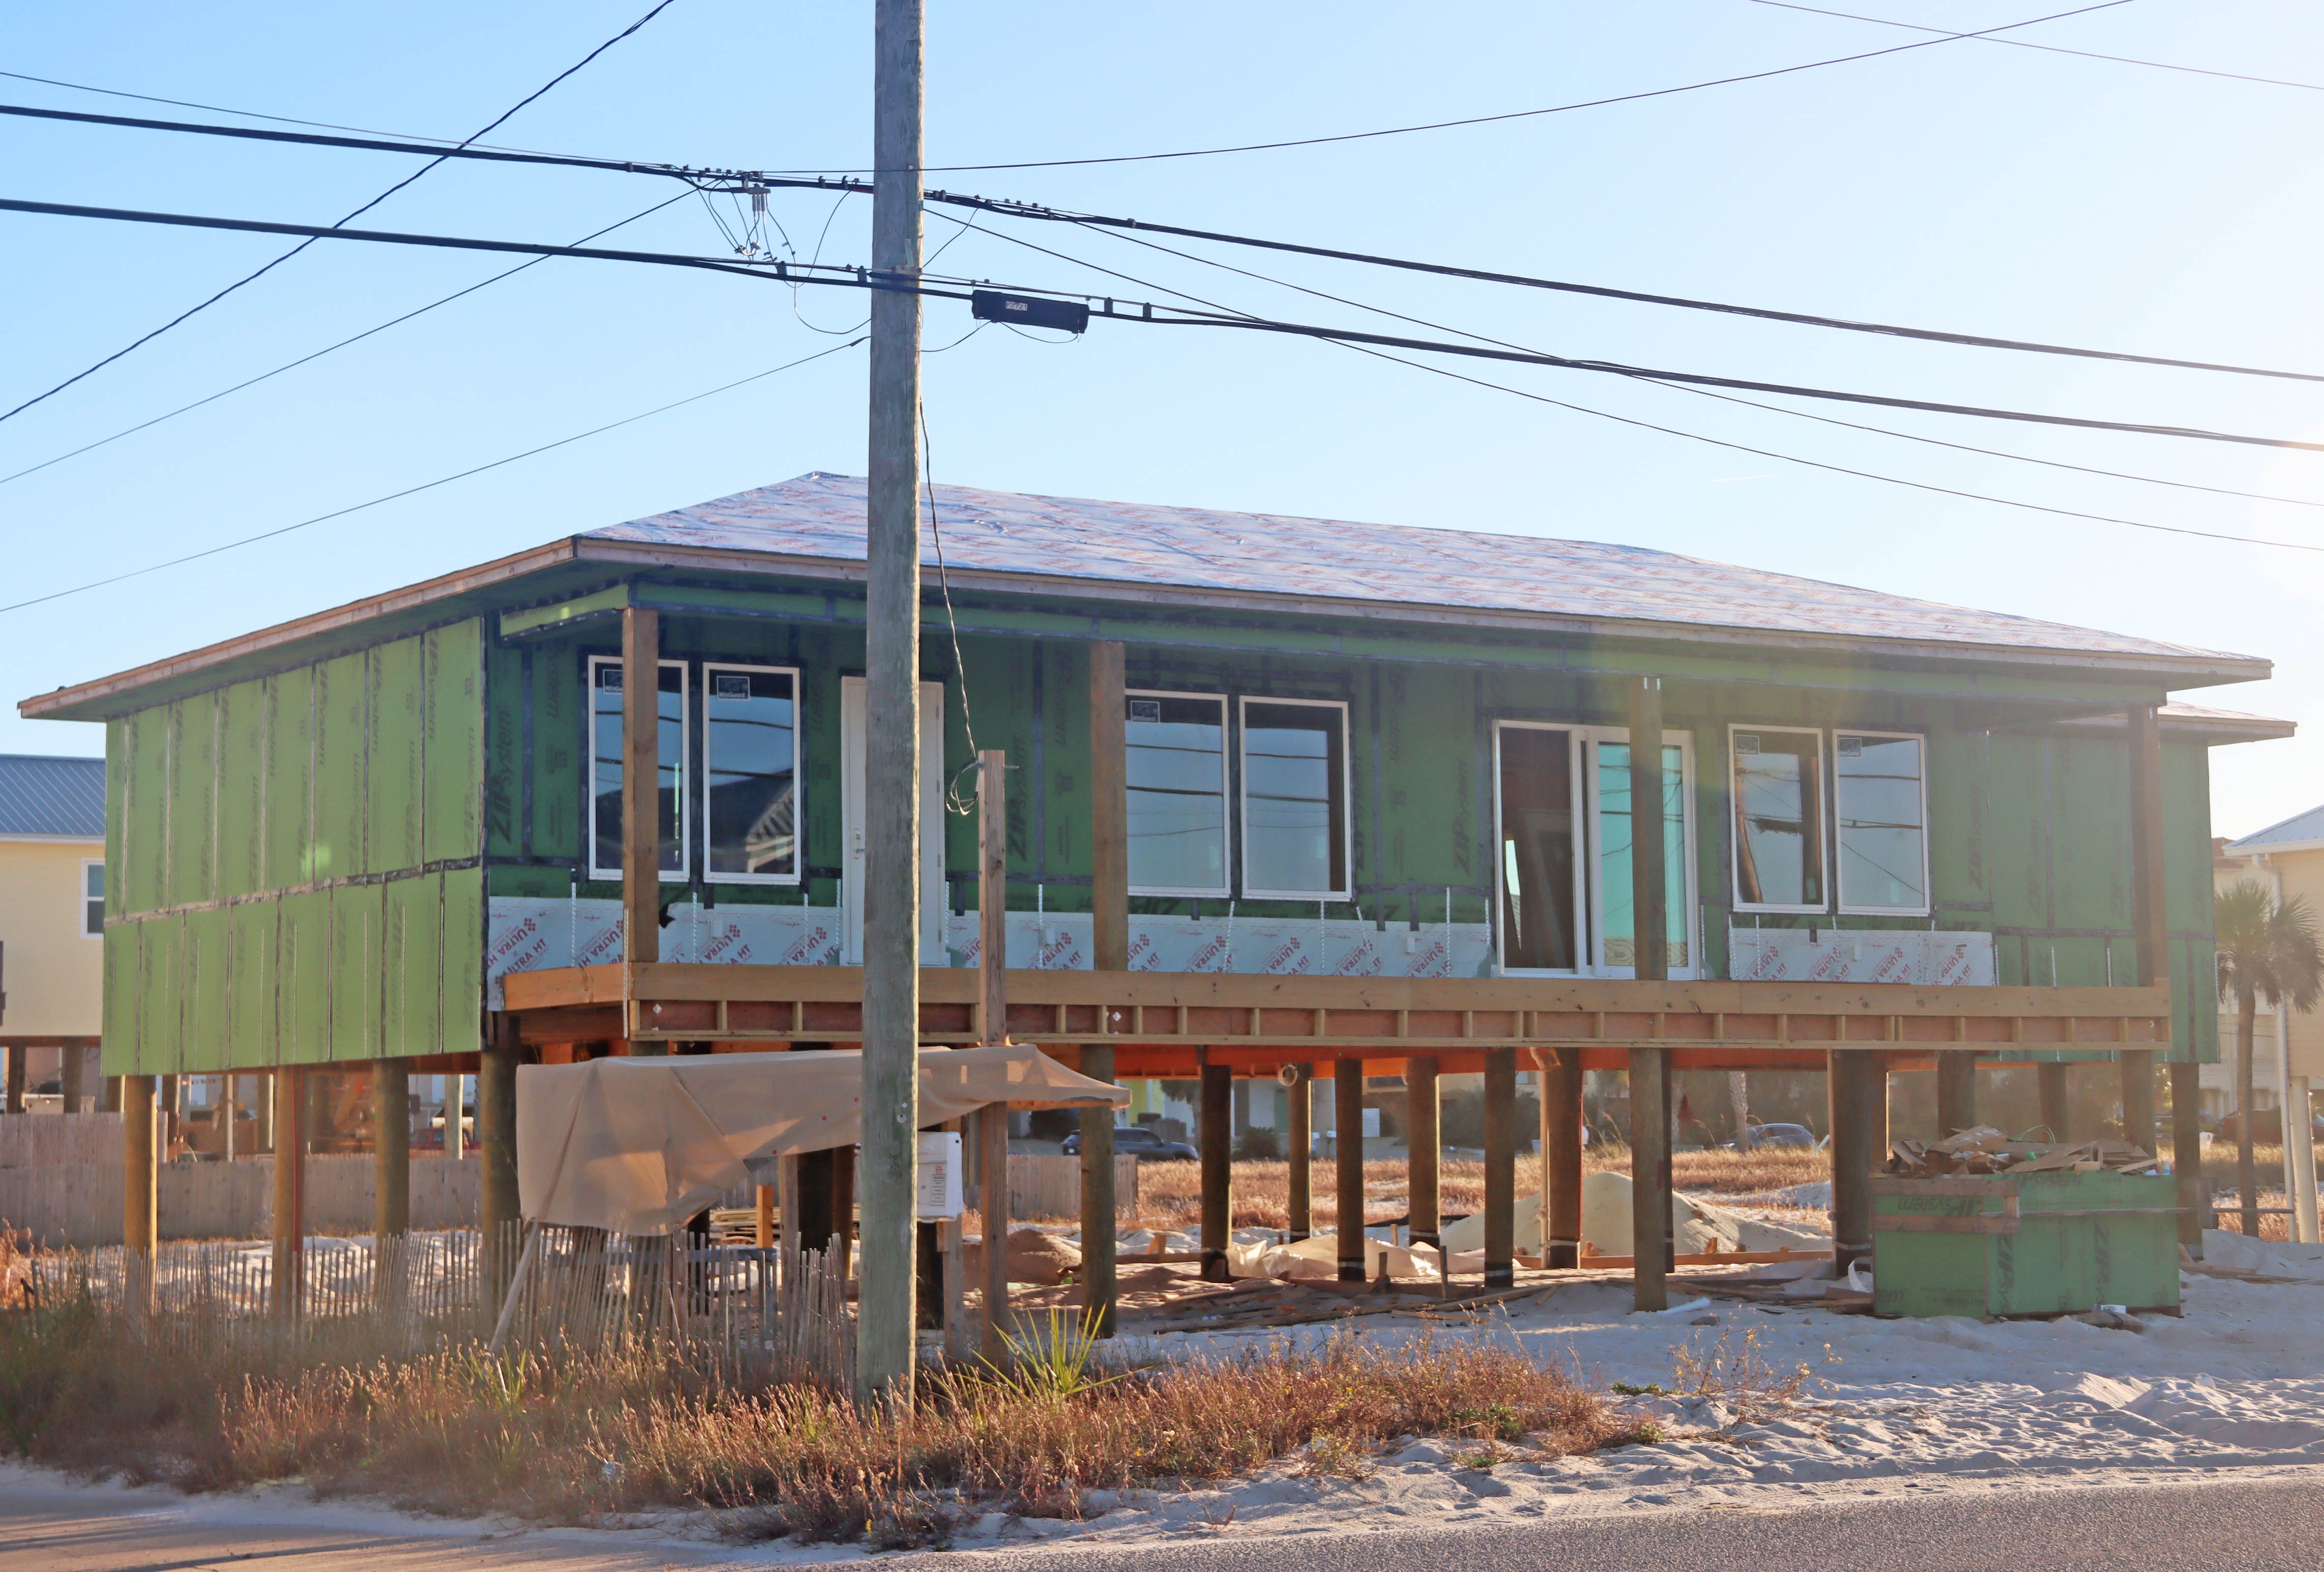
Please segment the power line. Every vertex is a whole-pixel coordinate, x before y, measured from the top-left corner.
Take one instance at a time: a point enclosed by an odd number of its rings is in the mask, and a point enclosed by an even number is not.
[[[780,374],[863,343],[862,337],[788,363],[598,427],[369,500],[191,553],[58,591],[0,606],[0,615],[74,596],[258,543],[435,488],[591,438]]]
[[[1822,424],[2012,461],[2143,484],[2308,507],[2324,508],[2324,502],[2218,486],[2078,464],[1968,444],[1826,416],[1696,387],[1667,383],[1656,384],[1682,393]],[[1514,349],[1525,347],[1290,282],[1116,230],[1102,229],[1093,232],[1243,277],[1388,317]],[[1036,247],[1063,260],[1094,266],[1077,258]],[[1003,234],[998,237],[1021,245],[1029,244]],[[1134,280],[1151,289],[1163,287]]]
[[[311,236],[120,349],[45,391],[0,414],[2,422],[50,398],[138,349],[304,251],[313,242]],[[627,28],[592,50],[587,55],[495,118],[461,143],[463,147],[491,132],[650,22],[676,0],[658,0],[651,9]],[[437,158],[345,216],[334,229],[375,207],[439,166],[447,155]]]
[[[924,167],[919,172],[968,172],[1154,162],[1282,150],[1345,143],[1534,118],[1771,79],[2026,27],[2115,7],[2130,0],[2102,0],[2098,3],[1973,32],[1923,39],[1912,43],[1688,83],[1534,109],[1334,134],[1136,154]],[[787,173],[878,174],[878,170],[783,171]]]
[[[0,476],[1,486],[196,410],[342,349],[505,280],[544,261],[548,258],[536,255],[519,264],[287,363],[162,413],[19,470]],[[578,245],[638,221],[693,194],[685,190],[585,236],[574,244]]]
[[[2238,81],[2324,92],[2324,85],[2195,67],[2176,62],[2159,61],[1983,34],[1955,33],[1946,29],[1791,3],[1787,0],[1752,0],[1756,5],[1954,38],[1968,38],[2019,48],[2105,61]]]
[[[930,190],[927,199],[977,208],[1001,216],[1124,230],[1136,230],[1443,276],[1922,341],[2323,384],[2324,375],[2245,366],[1901,326],[1581,283],[1257,237],[1130,218],[1088,214]]]
[[[2322,443],[2143,422],[2128,422],[1930,401],[1646,367],[1476,344],[1457,344],[1244,316],[1220,316],[1185,312],[1157,315],[1148,304],[1141,314],[1120,311],[1110,298],[1092,317],[1148,325],[1232,328],[1527,364],[1635,378],[2006,421],[2324,453]],[[677,266],[782,282],[904,291],[927,298],[969,299],[964,288],[936,288],[862,268],[802,264],[779,259],[765,264],[748,264],[669,254],[315,227],[0,199],[0,210],[392,244],[562,256]],[[1030,287],[1012,292],[1088,301],[1090,292]]]
[[[1200,228],[933,190],[923,199],[1022,219],[1140,231],[1442,276],[1920,341],[2277,379],[2324,383],[2324,375],[2170,357],[1875,322],[1571,282]],[[646,174],[684,180],[706,190],[795,189],[870,195],[872,183],[854,179],[798,178],[760,171],[512,151],[439,148],[407,141],[333,136],[98,115],[0,104],[1,115],[171,132],[411,154]]]
[[[1927,492],[2009,507],[2159,532],[2165,532],[2224,541],[2305,551],[2324,551],[2323,546],[2191,529],[2058,507],[1907,479],[1903,477],[1837,465],[1780,451],[1754,447],[1587,406],[1476,377],[1449,368],[1411,360],[1358,344],[1341,342],[1341,347],[1379,358],[1473,385],[1618,423],[1728,449],[1829,472]],[[1255,320],[1259,319],[1221,303],[1172,290],[1165,286],[1084,262],[1082,265],[1193,301],[1214,310]],[[1742,403],[1753,402],[1707,393],[1703,395]],[[1848,426],[1850,422],[1825,421],[1825,417],[1804,416],[1828,423]],[[1080,262],[1062,253],[1047,253],[1068,262]],[[1004,236],[1001,237],[1026,246],[1032,244]],[[1245,274],[1263,282],[1281,282],[1264,279],[1263,275]],[[1681,387],[1673,391],[1701,392],[1696,389]],[[1776,407],[1753,404],[1757,408],[1773,409]],[[2138,479],[2146,477],[2124,476],[2120,478]],[[1883,432],[1889,435],[1902,436],[1905,433]],[[1858,428],[1878,431],[1881,428]],[[1776,412],[1799,413],[1777,409]],[[1992,452],[1986,449],[1969,449],[1980,452]],[[1999,458],[2014,456],[1996,453]],[[1246,270],[1230,269],[1240,273]],[[1302,286],[1286,285],[1296,289]],[[2298,499],[2273,499],[2290,501]]]

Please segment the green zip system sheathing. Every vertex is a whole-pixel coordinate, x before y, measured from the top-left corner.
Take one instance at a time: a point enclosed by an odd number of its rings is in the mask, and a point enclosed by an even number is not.
[[[160,1074],[472,1051],[479,1046],[485,896],[483,874],[484,625],[474,618],[142,709],[108,723],[107,860],[115,874],[106,922],[106,1073]]]

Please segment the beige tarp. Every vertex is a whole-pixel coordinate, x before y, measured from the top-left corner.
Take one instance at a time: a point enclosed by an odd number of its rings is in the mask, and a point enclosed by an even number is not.
[[[751,1176],[746,1163],[772,1156],[854,1145],[861,1138],[862,1055],[855,1050],[656,1058],[607,1058],[568,1066],[525,1066],[518,1070],[518,1166],[522,1215],[529,1220],[639,1234],[667,1234]],[[1128,1091],[1082,1076],[1028,1046],[921,1050],[918,1089],[920,1123],[929,1127],[994,1103],[1043,1106],[1126,1106]]]

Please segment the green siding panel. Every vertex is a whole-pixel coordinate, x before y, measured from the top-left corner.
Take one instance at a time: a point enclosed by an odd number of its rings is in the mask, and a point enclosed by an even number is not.
[[[281,1063],[320,1063],[329,1059],[330,905],[328,893],[319,892],[287,896],[279,902],[277,1052]]]
[[[369,678],[373,689],[367,754],[368,796],[366,873],[410,867],[423,861],[421,823],[425,766],[423,640],[405,640],[384,645],[373,652]]]
[[[226,898],[249,894],[264,888],[264,829],[267,815],[267,756],[264,746],[270,684],[257,682],[235,685],[220,695],[221,704],[216,799],[215,895]]]
[[[472,621],[432,631],[424,639],[425,707],[422,715],[425,760],[424,838],[416,862],[430,864],[479,855],[483,848],[483,783],[484,769],[484,689],[481,621]]]
[[[228,1040],[222,1063],[238,1068],[265,1067],[282,1061],[277,1051],[280,968],[280,903],[263,900],[228,908]]]
[[[385,887],[377,883],[338,887],[329,891],[329,1041],[326,1057],[335,1062],[371,1059],[380,1055]]]
[[[215,695],[199,695],[174,705],[169,816],[170,863],[166,897],[169,905],[181,906],[207,901],[214,894],[212,852],[215,828],[217,705]]]
[[[313,817],[312,879],[318,882],[373,872],[366,856],[365,816],[367,810],[366,770],[369,734],[371,659],[368,652],[333,660],[316,669],[312,791]]]
[[[121,877],[109,883],[122,912],[130,913],[155,911],[166,904],[169,786],[171,776],[169,744],[172,710],[167,706],[139,713],[124,721],[124,753],[127,762],[121,807]]]
[[[399,881],[385,886],[380,1053],[390,1058],[438,1052],[443,966],[443,875],[438,874]]]
[[[146,924],[124,924],[109,928],[103,941],[103,1036],[101,1058],[104,1074],[111,1076],[137,1073],[143,1023],[140,1015],[140,944]]]
[[[443,964],[439,1031],[441,1052],[472,1052],[483,1048],[484,967],[486,902],[484,871],[479,867],[447,870],[442,876],[441,950]]]
[[[266,680],[264,816],[265,848],[263,887],[276,889],[305,883],[315,876],[312,838],[312,761],[315,687],[312,670],[300,667]]]
[[[168,1074],[180,1069],[183,1058],[182,966],[184,918],[173,916],[154,918],[143,924],[137,969],[139,1035],[136,1074]]]
[[[181,1067],[190,1068],[231,1062],[232,1030],[231,908],[211,908],[185,914],[183,920],[183,983]]]

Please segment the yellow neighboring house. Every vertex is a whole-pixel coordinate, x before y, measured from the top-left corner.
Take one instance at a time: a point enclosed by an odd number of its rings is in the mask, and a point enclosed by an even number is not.
[[[0,1046],[6,1050],[6,1111],[59,1110],[69,1096],[86,1111],[101,1094],[96,1054],[102,1027],[105,760],[0,754]]]
[[[2236,840],[2215,844],[2215,887],[2222,891],[2245,879],[2259,883],[2282,900],[2303,897],[2320,930],[2324,930],[2324,807],[2319,807]],[[2291,1013],[2287,1021],[2290,1070],[2295,1093],[2324,1087],[2324,1021],[2313,1011]],[[2262,1111],[2283,1105],[2277,1017],[2263,1000],[2255,1032],[2255,1103]],[[2205,1112],[2215,1115],[2232,1111],[2236,1022],[2233,1008],[2223,1004],[2220,1018],[2221,1060],[2202,1069]]]

